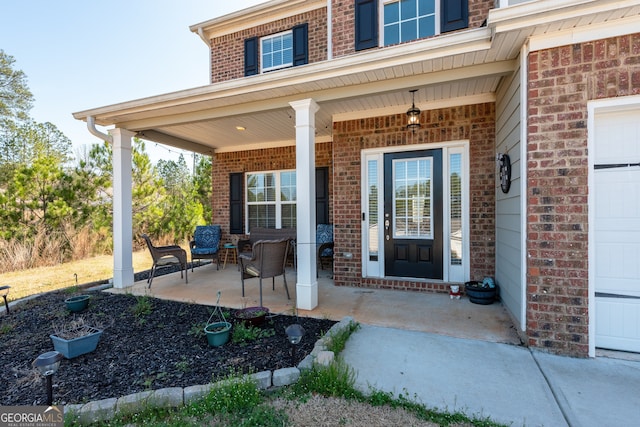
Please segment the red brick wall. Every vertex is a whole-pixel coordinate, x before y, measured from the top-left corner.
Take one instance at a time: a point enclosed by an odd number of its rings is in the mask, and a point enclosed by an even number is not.
[[[211,55],[212,67],[211,82],[215,83],[244,77],[244,40],[248,38],[265,36],[288,30],[299,24],[308,23],[309,63],[319,62],[327,59],[327,8],[321,8],[316,10],[245,30],[212,39],[211,44]]]
[[[528,151],[527,236],[527,333],[530,345],[554,352],[584,357],[588,356],[588,234],[587,101],[591,100],[636,94],[640,94],[640,33],[633,35],[565,46],[531,53],[529,57]]]
[[[335,58],[343,56],[350,55],[355,53],[355,17],[354,0],[332,0],[332,20],[333,32],[332,36],[333,50],[333,55]],[[479,28],[487,18],[489,10],[494,6],[494,0],[469,0],[469,28]]]
[[[223,240],[229,237],[229,215],[230,211],[229,196],[229,189],[230,173],[265,171],[271,170],[292,169],[296,168],[296,155],[294,146],[226,153],[216,153],[212,160],[212,184],[213,192],[212,199],[213,223],[222,225]],[[332,153],[332,143],[320,143],[315,145],[316,167],[329,167],[329,177],[330,207],[332,203],[332,167],[331,163]],[[331,208],[329,213],[331,221],[332,215]]]
[[[402,114],[391,116],[334,123],[334,179],[333,183],[334,195],[333,207],[335,252],[353,252],[352,260],[337,256],[334,260],[334,280],[337,285],[401,289],[443,291],[447,288],[445,284],[396,280],[392,281],[380,279],[363,279],[361,267],[361,214],[362,210],[360,196],[361,150],[372,148],[442,142],[470,139],[470,191],[471,227],[470,231],[471,253],[471,278],[481,280],[484,276],[494,276],[495,251],[495,104],[489,103],[426,111],[421,114],[422,127],[414,134],[406,131],[406,116]]]
[[[345,56],[355,53],[355,29],[354,25],[355,19],[355,15],[354,0],[331,0],[332,4],[332,40],[333,54],[334,58]]]
[[[495,0],[469,0],[469,28],[476,28],[481,27],[484,22],[488,18],[489,10],[494,8]]]

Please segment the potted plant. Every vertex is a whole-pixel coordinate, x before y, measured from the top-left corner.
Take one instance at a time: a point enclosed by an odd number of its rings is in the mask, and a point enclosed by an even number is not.
[[[269,309],[266,307],[257,306],[255,307],[248,307],[236,310],[234,314],[234,318],[239,322],[241,322],[248,326],[258,326],[263,324],[267,315],[269,314]]]
[[[54,333],[50,335],[55,350],[63,354],[64,358],[71,359],[84,354],[90,353],[96,349],[101,335],[103,331],[95,327],[88,325],[82,317],[71,321],[58,324],[54,324]]]
[[[231,324],[228,322],[215,322],[206,325],[204,329],[207,340],[209,345],[216,347],[221,346],[228,342],[231,328]]]
[[[482,282],[478,281],[470,281],[465,283],[465,292],[471,302],[476,304],[485,305],[491,304],[496,300],[498,289],[497,287],[491,278],[485,278]]]
[[[214,310],[211,314],[204,328],[204,331],[209,345],[216,347],[221,346],[228,342],[231,328],[231,323],[227,322],[223,312],[219,304],[221,294],[218,290],[216,306]],[[217,314],[218,320],[214,322],[211,321]]]
[[[90,295],[82,294],[84,295],[78,295],[65,299],[65,303],[67,308],[72,312],[80,312],[86,309],[89,303]]]

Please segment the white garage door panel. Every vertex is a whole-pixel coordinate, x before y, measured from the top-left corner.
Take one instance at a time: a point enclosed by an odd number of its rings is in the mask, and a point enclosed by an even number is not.
[[[637,108],[635,111],[622,111],[599,114],[596,119],[596,126],[595,137],[596,143],[594,156],[595,164],[628,162],[631,159],[636,159],[640,158],[640,147],[637,143],[640,139],[640,124],[637,119],[640,117],[640,112]]]
[[[638,183],[640,179],[640,167],[626,167],[628,168],[603,169],[595,171],[595,190],[597,195],[596,202],[596,218],[610,220],[616,218],[625,219],[640,222],[640,207],[639,203],[640,193],[640,188],[638,188]]]
[[[640,285],[640,167],[626,165],[640,163],[640,107],[630,111],[600,114],[595,117],[595,132],[593,205],[595,221],[592,226],[595,259],[590,260],[594,273],[595,305],[595,343],[597,347],[627,351],[640,352]],[[621,296],[616,298],[608,295]]]
[[[596,325],[596,343],[598,347],[625,351],[640,352],[640,341],[638,338],[640,335],[640,299],[596,298],[596,318],[598,319]]]

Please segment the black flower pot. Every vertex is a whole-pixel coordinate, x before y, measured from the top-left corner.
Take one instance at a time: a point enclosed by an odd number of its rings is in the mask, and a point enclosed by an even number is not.
[[[487,305],[491,304],[496,300],[497,292],[497,286],[492,288],[490,287],[482,287],[482,282],[472,282],[474,281],[465,283],[465,292],[471,302],[477,304],[483,305]]]

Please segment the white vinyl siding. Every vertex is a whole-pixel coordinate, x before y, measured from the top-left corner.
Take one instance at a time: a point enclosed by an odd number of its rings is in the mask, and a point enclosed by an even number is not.
[[[500,187],[499,174],[496,167],[495,191],[496,197],[496,281],[500,287],[500,296],[506,308],[518,322],[522,331],[525,326],[525,296],[526,286],[522,279],[523,275],[523,238],[521,180],[522,163],[521,158],[521,115],[522,111],[521,98],[521,74],[519,68],[515,73],[505,79],[498,91],[496,107],[496,153],[508,154],[511,161],[511,185],[508,193],[503,193]]]

